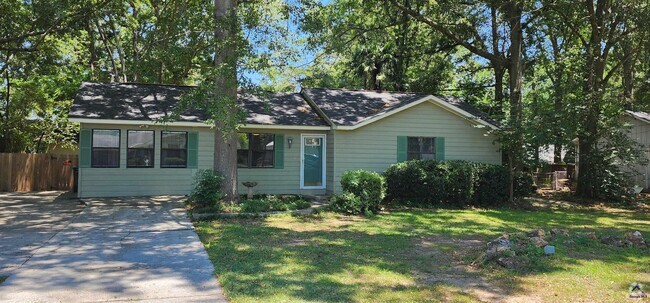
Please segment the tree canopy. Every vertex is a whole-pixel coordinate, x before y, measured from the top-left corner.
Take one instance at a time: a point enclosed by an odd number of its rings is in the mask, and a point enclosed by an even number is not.
[[[425,92],[457,95],[501,122],[500,140],[512,171],[532,170],[539,165],[539,150],[554,147],[554,162],[574,162],[576,149],[581,160],[578,194],[591,198],[602,195],[599,189],[615,163],[639,161],[633,144],[622,139],[620,116],[625,109],[650,110],[650,29],[650,3],[646,0],[553,0],[497,0],[457,1],[397,0],[382,1],[346,0],[254,0],[250,1],[200,0],[76,0],[23,1],[13,0],[0,2],[0,76],[0,152],[45,152],[53,142],[71,146],[75,144],[76,126],[67,121],[66,113],[81,81],[158,83],[199,85],[194,95],[184,99],[184,106],[201,108],[214,114],[213,124],[225,135],[234,133],[241,122],[233,93],[236,89],[291,91],[300,86]],[[232,18],[217,18],[218,8],[226,4],[232,12]]]

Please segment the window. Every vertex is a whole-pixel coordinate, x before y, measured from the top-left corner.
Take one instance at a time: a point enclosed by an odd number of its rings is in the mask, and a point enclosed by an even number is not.
[[[91,166],[101,168],[115,168],[119,167],[120,139],[120,130],[115,130],[93,129],[92,132],[92,137]]]
[[[127,167],[134,168],[140,167],[143,168],[154,167],[154,131],[141,131],[129,130],[127,133]]]
[[[161,131],[161,168],[183,168],[187,167],[187,132],[167,131]]]
[[[407,160],[414,160],[418,159],[425,160],[435,160],[435,138],[431,137],[408,137],[407,142]]]
[[[274,145],[275,136],[271,134],[239,133],[238,136],[238,149],[237,153],[238,159],[238,167],[243,168],[274,168]]]

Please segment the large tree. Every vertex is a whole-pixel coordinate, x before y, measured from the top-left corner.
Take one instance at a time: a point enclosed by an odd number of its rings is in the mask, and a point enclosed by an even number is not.
[[[642,24],[647,16],[647,4],[637,1],[584,0],[580,3],[565,1],[553,4],[553,12],[563,20],[563,24],[576,36],[582,46],[582,85],[581,96],[583,100],[579,113],[579,126],[578,130],[579,150],[578,185],[576,195],[591,198],[597,197],[602,181],[600,172],[605,155],[600,148],[600,143],[611,131],[609,122],[617,116],[610,113],[622,108],[622,104],[613,91],[612,83],[618,76],[623,66],[627,65],[641,49],[640,43],[634,47],[626,42],[635,34],[646,29]],[[619,51],[623,56],[614,56]]]
[[[513,177],[516,172],[521,170],[523,163],[523,151],[524,139],[522,130],[523,112],[522,103],[523,63],[524,38],[523,33],[525,9],[529,14],[533,7],[527,1],[521,0],[462,2],[434,2],[422,1],[422,5],[417,10],[407,6],[397,0],[389,0],[393,5],[413,18],[435,30],[482,59],[487,60],[494,71],[495,87],[495,101],[499,103],[503,98],[503,80],[505,70],[508,75],[509,101],[507,109],[508,116],[502,139],[502,144],[507,156],[511,174],[510,187],[511,199],[513,195]]]

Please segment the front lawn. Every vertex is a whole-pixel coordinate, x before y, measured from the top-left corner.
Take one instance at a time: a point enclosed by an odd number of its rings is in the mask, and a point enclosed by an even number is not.
[[[446,301],[463,302],[511,300],[525,302],[570,302],[581,301],[618,302],[626,300],[630,283],[637,281],[646,285],[646,293],[650,288],[650,250],[646,248],[617,248],[577,235],[591,231],[601,234],[621,235],[627,231],[638,230],[648,239],[650,235],[650,214],[622,210],[557,209],[528,211],[516,210],[460,210],[396,211],[368,218],[327,213],[310,216],[277,216],[254,219],[224,219],[197,223],[197,230],[215,266],[215,273],[231,302],[296,302],[307,301],[330,302],[417,302]],[[484,251],[485,243],[506,232],[526,231],[535,228],[567,228],[572,236],[556,241],[557,254],[548,258],[533,250],[533,263],[527,268],[513,272],[492,264],[478,267],[469,266]]]

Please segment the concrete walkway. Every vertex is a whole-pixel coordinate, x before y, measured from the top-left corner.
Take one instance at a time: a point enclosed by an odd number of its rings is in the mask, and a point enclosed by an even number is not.
[[[146,302],[226,302],[218,283],[213,275],[213,267],[178,198],[168,197],[87,200],[87,207],[59,192],[50,193],[0,194],[0,276],[10,276],[0,287],[0,302],[107,302],[140,300]]]

